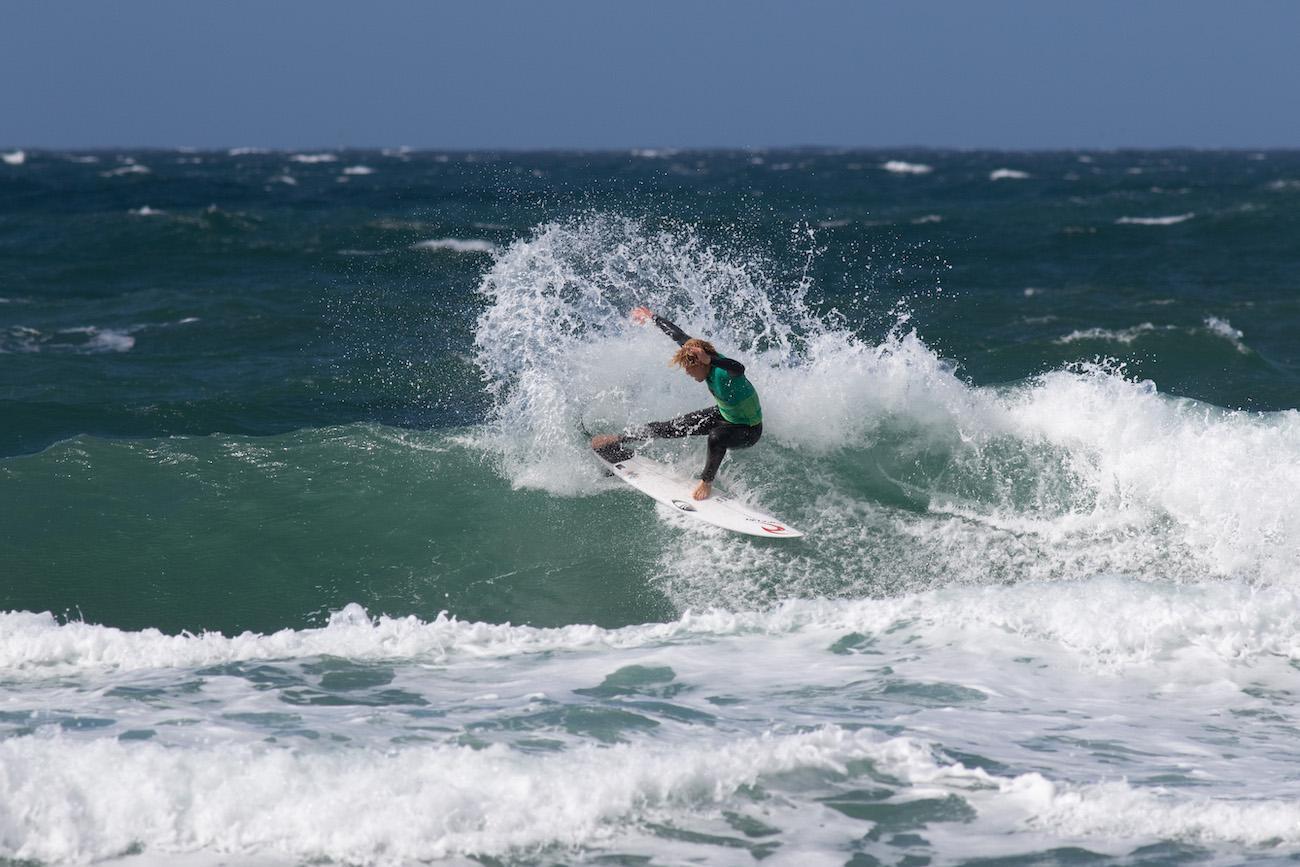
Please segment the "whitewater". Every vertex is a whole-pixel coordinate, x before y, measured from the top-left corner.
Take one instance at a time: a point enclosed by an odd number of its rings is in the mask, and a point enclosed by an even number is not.
[[[797,224],[783,253],[737,229],[586,208],[503,236],[470,226],[412,225],[322,247],[403,258],[469,279],[460,334],[419,347],[481,398],[482,410],[435,425],[332,419],[270,432],[231,429],[115,437],[83,431],[0,461],[8,576],[38,576],[74,535],[68,520],[98,539],[147,539],[125,572],[164,563],[166,578],[86,580],[76,607],[23,602],[0,612],[0,864],[246,865],[571,864],[1267,864],[1300,858],[1300,702],[1300,411],[1229,408],[1171,391],[1105,351],[1172,341],[1234,364],[1256,364],[1255,330],[1214,307],[1173,324],[1134,302],[1113,320],[1062,319],[1042,341],[1045,351],[1090,353],[1007,381],[978,381],[930,335],[920,308],[947,302],[934,282],[912,295],[833,291],[819,275],[831,231]],[[602,474],[581,431],[618,430],[705,406],[708,394],[666,363],[673,345],[627,316],[642,303],[743,361],[764,403],[763,441],[725,459],[718,482],[805,530],[804,540],[752,540],[681,518]],[[37,320],[25,304],[0,353],[51,364],[126,363],[160,340],[198,340],[222,311],[176,304],[124,323],[100,311],[64,325]],[[387,297],[340,303],[349,324],[373,313],[381,330],[349,345],[383,395],[425,374],[381,338],[403,312]],[[259,160],[258,184],[291,161],[295,172],[376,184],[401,169],[382,155],[230,153],[228,160]],[[923,154],[925,162],[875,161],[882,183],[941,183],[949,157]],[[1046,162],[1013,172],[987,159],[968,174],[1012,195],[1052,174]],[[646,453],[689,474],[703,461],[701,443],[654,442]],[[116,581],[138,601],[110,622],[95,618]],[[445,410],[436,378],[405,391]],[[896,248],[879,255],[890,269],[918,262]],[[1199,216],[1151,232],[1201,231]],[[72,567],[95,577],[94,558],[68,554]],[[1147,231],[1106,216],[1101,231]],[[417,318],[445,301],[416,294]],[[261,549],[217,544],[224,537],[261,540]],[[256,221],[212,229],[236,238]],[[144,224],[184,211],[170,201]],[[1052,295],[1016,288],[1017,304]]]
[[[878,600],[788,601],[761,612],[705,611],[665,623],[609,630],[577,625],[558,629],[368,617],[358,606],[340,611],[325,628],[271,634],[177,636],[56,622],[47,615],[4,615],[1,651],[11,690],[23,683],[23,712],[5,711],[3,843],[14,858],[74,864],[126,856],[138,863],[201,863],[214,852],[263,864],[322,858],[348,863],[395,864],[457,856],[599,860],[610,855],[742,864],[759,855],[784,863],[844,863],[854,852],[925,852],[944,862],[1074,848],[1117,856],[1147,849],[1166,858],[1237,862],[1244,851],[1281,854],[1299,847],[1293,705],[1287,699],[1299,651],[1295,593],[1220,582],[1182,589],[1115,577],[1063,583],[935,590]]]

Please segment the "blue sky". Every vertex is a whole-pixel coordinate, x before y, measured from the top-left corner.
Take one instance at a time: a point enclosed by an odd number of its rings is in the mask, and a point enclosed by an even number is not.
[[[495,148],[762,147],[791,145],[1040,148],[1075,147],[1300,147],[1300,3],[1289,0],[1087,0],[973,0],[741,2],[730,0],[604,0],[409,2],[113,0],[0,0],[0,145],[12,147],[190,146]]]

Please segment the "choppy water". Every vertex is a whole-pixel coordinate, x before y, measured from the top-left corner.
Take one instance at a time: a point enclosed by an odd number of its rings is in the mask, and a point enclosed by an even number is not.
[[[1270,863],[1300,856],[1300,672],[1300,295],[1300,153],[642,152],[631,155],[239,152],[9,153],[0,168],[0,863],[238,864],[1084,864]],[[724,463],[721,482],[809,533],[797,543],[741,538],[672,516],[599,472],[578,428],[612,429],[706,405],[704,389],[665,365],[672,344],[625,316],[643,302],[746,362],[765,409],[764,441]],[[658,444],[652,453],[689,471],[702,460],[700,443]]]

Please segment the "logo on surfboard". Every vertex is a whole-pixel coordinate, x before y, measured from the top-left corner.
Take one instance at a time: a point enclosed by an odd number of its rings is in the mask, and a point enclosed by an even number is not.
[[[673,499],[672,504],[682,511],[693,512],[697,510],[693,505],[681,500]]]

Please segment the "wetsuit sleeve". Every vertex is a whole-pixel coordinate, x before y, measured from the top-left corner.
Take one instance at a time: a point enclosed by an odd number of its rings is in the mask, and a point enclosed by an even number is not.
[[[743,364],[733,359],[714,356],[711,362],[712,366],[722,369],[732,376],[743,376],[745,372],[745,368]]]
[[[680,346],[692,338],[673,323],[665,318],[655,315],[654,322],[656,326]],[[733,359],[719,357],[715,355],[711,359],[711,365],[719,368],[734,376],[742,376],[745,372],[744,365]]]
[[[690,337],[673,323],[665,318],[655,315],[654,320],[655,325],[668,336],[676,342],[679,346],[685,343]]]

